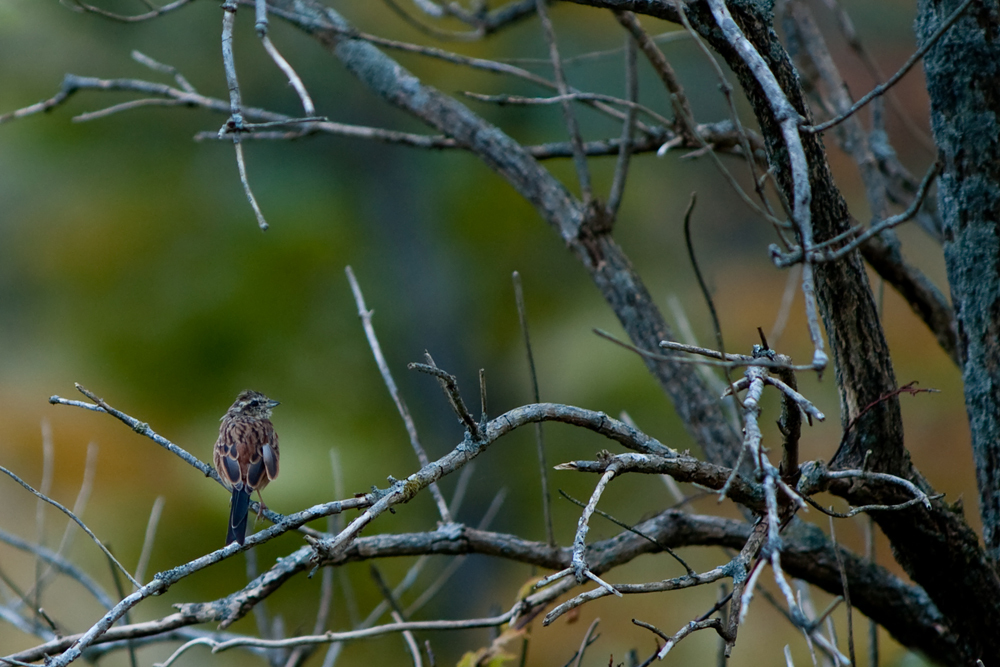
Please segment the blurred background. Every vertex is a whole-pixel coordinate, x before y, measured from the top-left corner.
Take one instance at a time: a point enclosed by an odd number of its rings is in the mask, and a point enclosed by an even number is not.
[[[131,571],[136,566],[150,509],[159,496],[165,504],[146,578],[222,546],[229,494],[178,459],[108,416],[47,403],[52,394],[74,399],[80,383],[202,460],[209,460],[220,418],[240,390],[254,388],[282,401],[273,419],[282,441],[282,475],[268,490],[268,506],[285,514],[335,498],[331,451],[339,461],[345,497],[411,474],[418,464],[367,346],[343,270],[350,264],[361,283],[387,358],[432,459],[458,444],[462,433],[433,379],[405,370],[430,350],[439,365],[457,376],[468,404],[478,406],[478,369],[486,369],[491,415],[532,400],[511,282],[513,270],[522,274],[542,398],[631,417],[647,432],[680,451],[693,447],[671,407],[636,357],[592,335],[592,328],[622,331],[585,273],[529,205],[474,157],[329,137],[245,144],[249,178],[271,229],[261,234],[242,191],[231,144],[192,140],[197,131],[216,131],[226,117],[198,109],[147,107],[80,124],[72,117],[134,98],[130,94],[82,92],[51,112],[0,126],[0,463],[37,488],[43,483],[43,428],[52,429],[52,498],[72,506],[80,485],[89,442],[97,445],[95,486],[83,519]],[[669,299],[679,304],[700,342],[711,345],[711,326],[683,246],[682,217],[691,191],[698,191],[693,241],[719,311],[729,351],[745,351],[775,323],[787,277],[766,258],[773,231],[740,204],[708,159],[684,159],[680,152],[634,159],[616,235],[670,320]],[[173,82],[130,59],[133,49],[177,68],[202,94],[225,99],[218,3],[200,2],[150,23],[122,24],[75,12],[54,1],[6,0],[0,4],[0,115],[53,96],[65,74]],[[899,296],[886,288],[882,308],[898,379],[942,391],[901,399],[909,447],[917,465],[951,502],[963,498],[970,521],[978,528],[976,496],[959,373]],[[528,665],[561,665],[570,660],[592,618],[603,619],[583,664],[618,664],[633,647],[645,658],[655,647],[653,636],[628,622],[637,617],[672,632],[713,605],[719,590],[707,587],[639,599],[605,599],[548,628],[534,625]],[[480,460],[458,519],[474,526],[501,488],[509,492],[492,529],[544,540],[533,432],[526,428],[498,442]],[[425,133],[426,129],[365,91],[318,43],[274,19],[271,38],[304,79],[321,114],[335,121]],[[460,618],[508,610],[532,568],[473,556],[419,618]],[[239,11],[234,50],[245,104],[296,115],[300,104],[253,34],[253,11]],[[894,71],[913,51],[914,2],[843,2],[884,71]],[[810,661],[804,641],[765,600],[756,599],[730,665],[780,664],[785,643],[801,665]],[[608,13],[559,3],[551,9],[563,57],[622,47],[624,33]],[[246,583],[242,556],[185,580],[133,610],[132,621],[158,619],[175,603],[215,600]],[[727,117],[712,68],[691,42],[683,38],[662,47],[688,90],[700,123]],[[548,95],[524,83],[393,52],[402,64],[442,91]],[[526,144],[566,139],[558,107],[496,107],[469,100],[466,104]],[[830,417],[804,434],[805,457],[830,458],[841,435],[833,372],[800,378],[800,389]],[[674,501],[660,479],[634,477],[609,489],[600,506],[624,521],[636,522]],[[443,44],[444,48],[487,58],[546,58],[538,20],[530,19],[484,42]],[[266,602],[290,634],[312,631],[320,581],[299,576]],[[82,632],[102,611],[72,580],[60,579],[42,596],[42,605],[67,633]],[[346,629],[380,600],[366,563],[348,566],[352,593],[338,582],[330,628]],[[430,42],[381,3],[331,3],[361,30],[407,41]],[[0,478],[0,530],[37,541],[36,500],[6,476]],[[588,91],[622,94],[621,52],[568,66],[569,82]],[[545,428],[549,464],[585,457],[614,443],[554,424]],[[399,636],[346,645],[338,665],[409,663]],[[436,515],[428,493],[372,526],[367,533],[433,530]],[[939,248],[914,226],[900,230],[904,253],[947,291]],[[489,643],[488,631],[428,635],[441,665]],[[831,160],[855,217],[870,219],[859,178],[849,159],[831,146]],[[683,573],[668,556],[643,557],[615,573],[611,580],[641,582]],[[115,590],[106,562],[93,543],[78,533],[67,555],[109,590]],[[787,328],[773,346],[804,363],[811,353],[797,293]],[[911,171],[921,175],[933,157],[889,114],[890,139]],[[33,557],[0,542],[0,569],[21,591],[31,587],[36,567]],[[671,664],[714,665],[717,639],[703,632],[680,643]],[[900,101],[926,132],[927,103],[919,67],[895,88]],[[830,42],[857,98],[874,83],[833,31]],[[580,510],[552,493],[559,543],[570,544]],[[666,114],[669,105],[649,66],[640,59],[642,102]],[[596,478],[551,472],[551,485],[578,498],[589,498]],[[259,548],[261,570],[303,543],[292,533]],[[618,137],[620,126],[580,110],[585,138]],[[45,507],[41,540],[55,549],[65,528],[64,516]],[[32,647],[38,641],[0,622],[0,653]],[[729,560],[718,548],[681,550],[698,570]],[[863,550],[865,519],[837,523],[837,538]],[[922,664],[881,633],[884,665]],[[592,160],[596,191],[606,198],[615,161]],[[390,586],[400,581],[412,559],[378,563]],[[141,665],[165,660],[176,643],[141,649]],[[571,163],[562,159],[545,164],[577,191]],[[130,14],[144,11],[140,2],[105,0],[101,7]],[[736,516],[733,509],[707,498],[694,510]],[[618,527],[598,519],[588,540],[617,535]],[[444,558],[430,564],[420,580],[426,587],[448,563]],[[231,652],[210,658],[229,665],[248,662],[246,654]],[[195,648],[179,664],[205,664],[207,648]],[[878,561],[900,573],[880,538]],[[819,23],[834,26],[833,16],[816,2]],[[859,614],[854,617],[860,651],[866,644]],[[652,33],[675,27],[643,18]],[[256,633],[249,616],[232,630]],[[778,418],[773,398],[761,423]],[[836,613],[840,635],[846,635],[846,615]],[[456,479],[445,479],[442,488],[450,498]],[[127,664],[120,653],[105,664]],[[815,594],[818,609],[831,598]]]

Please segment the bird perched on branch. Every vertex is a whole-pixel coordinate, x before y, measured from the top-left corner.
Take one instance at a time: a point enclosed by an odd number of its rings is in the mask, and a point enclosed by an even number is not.
[[[255,391],[247,390],[242,392],[221,420],[219,436],[214,448],[214,465],[222,481],[232,492],[229,523],[226,540],[226,546],[235,541],[242,545],[245,539],[250,499],[253,491],[257,491],[261,500],[258,518],[265,508],[259,492],[279,474],[279,457],[278,438],[270,418],[272,409],[280,404]]]

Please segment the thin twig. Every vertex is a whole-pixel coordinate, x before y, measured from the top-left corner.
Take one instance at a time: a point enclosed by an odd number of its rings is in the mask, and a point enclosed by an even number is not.
[[[458,630],[497,627],[509,622],[513,615],[512,610],[495,617],[480,618],[461,620],[424,621],[393,623],[362,630],[341,632],[332,632],[311,636],[301,636],[279,640],[268,640],[249,637],[232,639],[218,644],[213,649],[216,653],[233,648],[253,646],[267,648],[282,648],[307,644],[321,644],[366,638],[409,631],[429,631]]]
[[[711,143],[700,133],[695,136],[701,148],[691,155],[707,154],[720,173],[740,199],[756,214],[770,223],[777,229],[781,229],[788,224],[776,218],[773,214],[756,203],[744,190],[720,159],[714,142]],[[683,137],[677,136],[661,145],[657,152],[657,157],[663,157],[672,148],[683,143]],[[693,119],[689,122],[694,123]]]
[[[649,541],[668,554],[676,560],[685,570],[688,575],[694,575],[695,571],[668,546],[630,525],[599,509],[594,508],[595,513],[624,529],[637,535]],[[571,496],[561,489],[558,491],[564,498],[582,508],[586,508],[587,504]],[[673,481],[673,478],[668,475],[662,475],[663,479]],[[681,496],[680,501],[687,500]]]
[[[755,184],[755,188],[766,212],[765,219],[768,219],[780,234],[781,226],[777,220],[764,192],[762,180],[756,177],[756,156],[749,138],[749,133],[742,123],[732,94],[733,88],[726,77],[720,65],[700,35],[695,31],[688,18],[684,7],[676,0],[672,0],[685,30],[709,62],[716,74],[720,89],[727,102],[730,116],[740,146],[747,161],[751,177]]]
[[[576,117],[569,100],[562,100],[562,105],[564,120],[573,150],[573,158],[582,197],[585,205],[590,203],[592,196],[591,182],[589,169],[583,149],[583,143]],[[556,41],[555,32],[546,7],[546,0],[536,0],[536,8],[547,44],[559,95],[564,96],[570,92],[565,76]]]
[[[305,116],[310,117],[315,115],[315,107],[302,81],[293,68],[280,53],[270,40],[268,33],[267,4],[265,0],[255,0],[255,30],[265,50],[272,60],[285,75],[298,96],[303,106]]]
[[[462,555],[454,558],[437,577],[405,611],[406,616],[411,617],[431,600],[445,585],[466,560],[468,556]],[[487,529],[499,512],[507,495],[507,491],[505,487],[495,495],[491,504],[481,519],[477,527],[482,530]]]
[[[159,62],[137,50],[133,50],[130,55],[137,62],[155,71],[173,76],[178,85],[185,91],[190,93],[197,94],[195,88],[187,80],[175,67]]]
[[[860,226],[856,226],[826,241],[814,245],[809,257],[810,262],[824,262],[835,261],[842,258],[876,236],[910,220],[917,215],[931,185],[944,168],[941,162],[935,162],[924,176],[912,201],[905,211],[897,215],[889,217],[864,230]],[[787,254],[780,253],[773,245],[771,252],[777,266],[784,267],[802,261],[804,254],[800,247]],[[832,246],[847,240],[851,240],[837,250],[828,250]]]
[[[616,219],[623,195],[631,158],[635,115],[634,107],[626,106],[626,117],[623,123],[618,156],[616,162],[614,175],[608,198],[606,209],[611,219]],[[632,103],[637,103],[639,91],[639,81],[637,73],[637,53],[635,40],[631,36],[626,38],[625,55],[625,85],[627,100]]]
[[[690,141],[696,141],[697,132],[694,126],[693,115],[690,104],[676,74],[663,53],[642,27],[634,13],[627,11],[613,11],[615,18],[631,35],[648,60],[668,91],[670,101],[675,111],[675,120],[672,126]]]
[[[72,122],[79,123],[105,118],[114,114],[149,106],[177,107],[183,104],[176,100],[152,98],[134,100],[114,105],[96,111],[80,113],[72,118]]]
[[[464,561],[467,556],[458,556],[451,561],[444,571],[402,614],[406,617],[411,617],[435,595]],[[424,555],[418,559],[392,591],[393,598],[397,600],[416,583],[417,579],[430,560],[430,555]],[[389,607],[389,603],[384,599],[362,620],[358,620],[356,608],[350,613],[351,625],[356,631],[372,627],[376,624]],[[464,488],[471,475],[472,465],[464,466],[449,507],[453,516],[457,514],[464,494]],[[342,644],[336,643],[331,645],[323,662],[324,667],[332,667],[339,657]],[[489,524],[494,518],[505,493],[501,492],[487,511],[480,525],[484,528],[483,523]],[[348,596],[349,608],[354,604],[352,596]],[[314,634],[320,635],[322,628],[318,628]],[[349,584],[349,579],[343,578],[343,584]],[[333,568],[324,568],[324,572],[329,572]],[[342,574],[345,570],[339,569]]]
[[[676,644],[689,635],[698,630],[710,629],[714,629],[723,640],[729,641],[724,629],[723,622],[719,619],[713,618],[698,622],[692,621],[686,625],[674,635],[668,638],[666,642],[657,655],[660,660],[664,659]]]
[[[873,619],[869,619],[868,624],[868,630],[869,640],[868,645],[869,663],[870,667],[878,667],[879,661],[879,640],[878,623]],[[865,558],[872,563],[877,563],[876,556],[876,550],[874,528],[874,518],[870,515],[868,515],[865,522]]]
[[[548,89],[559,91],[557,84],[524,69],[507,63],[471,57],[432,47],[393,40],[343,27],[331,26],[331,29],[346,37],[360,40],[389,49],[400,50],[471,68],[512,76],[531,82]],[[600,112],[618,120],[624,120],[625,114],[602,103],[590,100],[581,100]],[[637,123],[636,128],[646,134],[661,135],[662,131],[657,131],[641,123]],[[566,93],[576,93],[581,92],[569,86]],[[532,12],[536,11],[534,5],[535,0],[528,0],[532,5]],[[551,60],[546,59],[545,63],[551,65]]]
[[[135,576],[136,580],[140,582],[144,579],[146,569],[151,558],[154,539],[165,502],[165,497],[161,495],[156,498],[152,507],[148,521],[143,544],[138,562],[136,567]]]
[[[698,284],[709,311],[713,325],[713,331],[718,350],[725,357],[725,350],[720,321],[710,292],[699,267],[692,242],[690,225],[693,211],[697,200],[696,192],[692,192],[684,215],[683,224],[684,237],[688,256]]]
[[[831,479],[856,478],[868,480],[878,480],[887,482],[904,487],[914,495],[914,499],[918,501],[928,509],[931,509],[931,497],[926,494],[910,481],[901,477],[885,473],[865,471],[863,470],[841,470],[839,471],[827,471],[826,476]]]
[[[837,4],[836,0],[824,0],[824,4],[836,15],[838,25],[849,46],[853,49],[868,70],[876,85],[885,81],[887,77],[859,38],[854,27],[853,23],[845,10]],[[937,154],[937,148],[934,141],[924,129],[920,127],[917,122],[900,101],[898,93],[895,89],[888,89],[885,98],[904,126],[929,154]]]
[[[546,97],[528,97],[505,94],[487,95],[464,90],[463,95],[475,100],[500,105],[545,106],[565,103],[572,101],[601,101],[626,108],[626,114],[630,111],[640,111],[656,121],[670,126],[670,121],[649,107],[629,99],[625,99],[612,95],[587,92],[573,92]],[[584,144],[580,143],[583,151]]]
[[[417,559],[391,593],[393,599],[397,600],[413,586],[426,565],[430,562],[430,556],[424,555]],[[457,515],[464,497],[465,491],[474,469],[474,464],[470,464],[462,468],[449,508],[451,515]],[[442,575],[407,609],[402,614],[407,618],[411,618],[415,612],[433,596],[438,591],[432,589],[436,585],[443,585],[454,569],[446,576]],[[382,600],[369,614],[362,622],[353,624],[354,629],[360,629],[374,626],[389,608],[388,600]],[[453,566],[456,570],[465,557],[459,556],[453,559],[446,571]],[[496,516],[488,510],[483,520],[488,524]],[[499,510],[498,498],[494,498],[494,504],[490,507]],[[502,491],[498,496],[500,503],[506,494]],[[481,528],[485,529],[481,522]]]
[[[846,112],[826,122],[814,126],[803,125],[800,130],[810,133],[822,132],[844,121],[872,100],[883,94],[900,80],[952,26],[965,12],[975,0],[965,0],[941,25],[930,37],[904,64],[893,76],[883,83],[877,86],[859,100]]]
[[[413,661],[414,667],[422,667],[422,660],[420,648],[412,632],[413,631],[405,630],[402,633]],[[394,609],[391,613],[393,620],[398,623],[403,623],[404,620],[401,614]]]
[[[110,560],[108,562],[110,569],[113,582],[119,599],[123,598],[125,594],[118,571]],[[135,650],[133,642],[129,638],[126,642],[131,667],[138,667]],[[127,610],[123,615],[121,619],[124,625],[131,625],[131,619],[130,614]]]
[[[416,427],[406,403],[398,389],[381,349],[372,321],[373,311],[367,308],[362,291],[351,267],[346,265],[345,270],[358,310],[358,315],[361,320],[366,337],[381,375],[406,429],[412,447],[422,468],[428,464],[429,458],[420,442]],[[446,523],[451,523],[453,519],[438,485],[433,483],[430,490],[442,520]]]
[[[234,137],[234,145],[240,179],[247,197],[256,217],[259,227],[262,231],[266,231],[269,227],[250,187],[246,171],[245,161],[243,151],[242,142]],[[238,135],[233,136],[238,137]]]
[[[45,546],[45,504],[51,493],[54,468],[54,446],[52,437],[51,424],[44,418],[41,423],[43,458],[43,466],[41,484],[35,514],[36,541],[39,546]],[[32,608],[38,610],[41,606],[41,600],[42,588],[41,584],[42,568],[42,562],[36,553],[35,564],[35,580],[33,585],[34,599]]]
[[[97,602],[103,609],[110,609],[116,604],[108,593],[104,591],[98,583],[86,573],[78,568],[63,556],[41,546],[30,542],[0,529],[0,541],[22,551],[38,556],[57,571],[78,582]],[[30,608],[31,602],[26,598],[30,597],[25,593],[22,602]]]
[[[95,542],[102,551],[118,568],[134,586],[139,587],[141,586],[114,557],[92,531],[70,510],[56,501],[41,493],[32,487],[11,471],[4,467],[0,466],[0,471],[6,474],[28,491],[41,500],[52,505],[68,516],[72,520]]]
[[[769,384],[777,388],[811,418],[821,421],[825,420],[825,415],[815,407],[815,405],[790,386],[783,381],[773,376],[769,376],[764,379],[765,383]]]
[[[855,651],[853,628],[853,616],[847,575],[842,555],[836,539],[833,517],[829,518],[830,528],[830,537],[835,555],[841,580],[843,595],[847,616],[848,640],[848,645],[851,667],[857,667]]]
[[[604,473],[595,488],[579,520],[573,543],[572,567],[578,583],[582,583],[590,573],[585,557],[586,547],[586,536],[589,530],[589,520],[595,509],[600,498],[608,484],[617,472],[617,465],[612,464]],[[621,595],[610,586],[609,590],[619,597]]]
[[[812,198],[808,163],[798,129],[801,117],[789,101],[764,60],[733,19],[723,0],[708,0],[709,7],[722,33],[744,61],[759,83],[781,128],[782,135],[787,149],[792,182],[793,218],[801,238],[804,251],[807,255],[813,245],[813,235],[810,206]],[[805,299],[807,324],[814,350],[812,363],[816,371],[823,370],[828,362],[818,318],[813,269],[811,262],[805,261],[802,275],[802,288]]]
[[[442,40],[446,40],[469,41],[481,39],[484,34],[484,29],[480,27],[470,31],[457,31],[443,30],[431,25],[425,23],[412,16],[407,12],[394,0],[382,0],[384,4],[409,25],[421,32],[431,37]]]
[[[798,265],[794,265],[788,273],[785,288],[775,321],[767,337],[771,344],[777,346],[786,327],[796,291],[797,285],[800,280],[799,272],[801,269]]]
[[[575,667],[581,667],[585,651],[590,644],[590,640],[596,628],[600,621],[599,617],[593,620],[584,635],[577,653]]]
[[[292,67],[278,51],[271,41],[268,35],[261,35],[261,41],[267,53],[287,77],[291,86],[299,97],[303,107],[303,112],[306,117],[311,117],[315,115],[315,106],[305,86],[300,78]]]
[[[407,368],[435,376],[439,381],[451,406],[474,440],[479,440],[482,436],[479,426],[466,406],[459,392],[456,379],[454,376],[442,370],[436,366],[429,354],[425,354],[429,363],[425,364],[417,363],[409,363]]]
[[[573,56],[562,58],[563,66],[575,65],[584,62],[603,59],[623,53],[627,47],[618,47],[610,49],[591,51]],[[670,43],[691,38],[688,34],[680,31],[673,30],[651,36],[652,40],[659,44]],[[499,62],[530,65],[551,66],[551,61],[546,58],[515,57],[513,58],[499,58]]]
[[[81,485],[72,509],[73,513],[80,517],[84,512],[92,491],[96,469],[97,457],[99,449],[95,442],[90,442],[88,446]],[[61,556],[67,552],[71,545],[76,534],[72,521],[67,521],[61,539],[55,552],[55,556]],[[55,572],[55,566],[52,562],[47,560],[48,566],[39,579],[38,585],[44,587]],[[27,597],[33,593],[33,588],[22,601],[27,603]]]
[[[804,500],[813,507],[817,509],[821,512],[833,518],[850,518],[862,513],[869,513],[875,511],[896,511],[903,510],[923,502],[923,498],[913,498],[905,502],[893,505],[876,504],[853,507],[846,513],[837,512],[830,508],[824,507],[808,496],[803,496]],[[942,494],[927,497],[934,499],[944,497]]]
[[[546,531],[547,542],[551,547],[556,545],[551,511],[551,498],[548,481],[548,468],[545,455],[543,426],[541,422],[535,424],[536,453],[539,465],[539,473],[541,484],[543,519]],[[531,344],[522,284],[520,275],[516,270],[512,275],[518,317],[524,341],[532,387],[534,402],[540,403],[540,394],[535,363]]]
[[[241,140],[241,133],[244,129],[240,88],[238,83],[232,46],[236,12],[238,4],[236,0],[224,0],[222,5],[223,15],[222,49],[224,66],[230,97],[230,117],[218,132],[220,137],[231,134],[240,178],[247,198],[254,212],[260,229],[266,231],[268,226],[249,184]]]
[[[663,355],[641,349],[618,339],[606,332],[599,329],[593,329],[595,334],[644,357],[659,361],[664,361],[730,368],[749,367],[759,367],[776,369],[781,368],[786,368],[790,370],[814,370],[813,365],[790,365],[768,359],[756,359],[743,355],[722,354],[716,351],[669,341],[661,341],[660,346],[666,349],[701,354],[711,359],[705,360]]]
[[[199,637],[186,642],[179,647],[169,656],[167,660],[161,663],[154,663],[154,667],[169,667],[179,658],[190,649],[199,645],[206,645],[212,647],[216,645],[216,640],[208,637]]]
[[[93,13],[112,20],[128,23],[132,23],[145,21],[157,18],[169,12],[174,11],[194,1],[192,0],[175,0],[175,1],[146,13],[132,16],[114,13],[85,3],[80,0],[71,0],[73,4],[66,6],[77,11]]]
[[[370,575],[380,593],[390,609],[398,615],[398,618],[393,617],[396,622],[401,623],[406,620],[403,616],[403,612],[396,597],[385,581],[378,567],[373,562],[369,566]]]

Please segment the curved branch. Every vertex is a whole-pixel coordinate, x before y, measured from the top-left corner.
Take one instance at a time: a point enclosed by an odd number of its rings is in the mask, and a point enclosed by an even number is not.
[[[454,139],[461,146],[477,155],[483,162],[510,183],[559,234],[569,248],[583,264],[635,344],[650,349],[659,341],[674,337],[643,283],[620,247],[612,239],[601,215],[602,207],[587,207],[572,197],[562,184],[533,158],[528,151],[496,127],[483,120],[459,102],[426,85],[370,43],[346,35],[352,29],[337,12],[312,0],[277,0],[271,4],[282,17],[319,40],[372,92]],[[725,465],[735,461],[740,440],[729,426],[717,401],[693,369],[671,362],[646,359],[645,364],[670,397],[684,424],[711,461]]]
[[[956,640],[939,612],[921,588],[907,584],[884,569],[848,551],[841,550],[855,606],[888,629],[900,641],[942,661],[956,654]],[[453,526],[430,532],[359,537],[336,559],[322,561],[320,565],[331,566],[380,558],[433,554],[442,555],[483,554],[554,570],[570,567],[572,550],[527,540],[511,535]],[[146,637],[194,624],[231,621],[233,610],[248,610],[253,601],[264,598],[294,574],[312,569],[310,547],[303,547],[284,558],[242,590],[218,601],[180,605],[178,613],[153,621],[109,628],[94,644]],[[668,510],[634,527],[645,535],[671,548],[696,545],[741,548],[750,534],[751,525],[738,520],[692,515],[676,510]],[[833,594],[840,594],[842,583],[836,553],[817,527],[796,521],[783,533],[782,563],[789,574],[815,584]],[[659,547],[645,538],[626,531],[609,539],[593,543],[587,547],[587,562],[595,573],[605,573],[644,554],[661,552]],[[35,661],[68,649],[81,635],[60,638],[6,657],[14,660]]]

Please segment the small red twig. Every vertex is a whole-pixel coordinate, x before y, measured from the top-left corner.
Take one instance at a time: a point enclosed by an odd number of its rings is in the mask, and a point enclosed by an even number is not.
[[[845,444],[849,434],[854,427],[863,416],[878,405],[892,398],[905,393],[911,395],[915,395],[919,393],[939,393],[939,390],[932,388],[917,388],[918,381],[912,381],[881,396],[867,406],[855,417],[850,421],[845,429],[838,447],[837,452],[831,460],[835,459]]]

